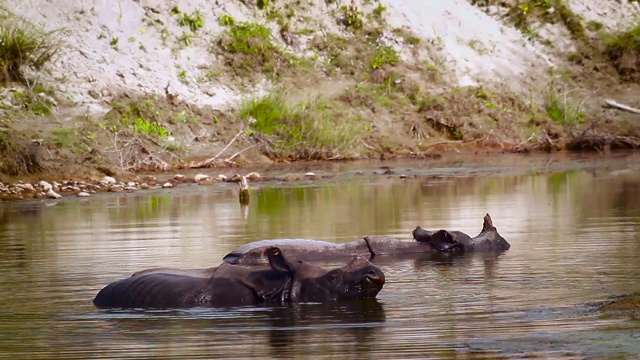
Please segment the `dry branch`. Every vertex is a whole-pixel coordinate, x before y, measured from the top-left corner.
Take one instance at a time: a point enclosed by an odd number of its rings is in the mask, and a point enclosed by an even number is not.
[[[218,162],[231,162],[232,159],[243,152],[256,146],[255,144],[248,147],[234,154],[230,157],[221,161],[218,159],[237,139],[240,135],[244,133],[244,129],[241,129],[227,145],[217,154],[213,157],[206,159],[202,161],[198,161],[187,164],[187,167],[192,168],[203,168],[208,167]]]
[[[622,104],[616,102],[612,100],[606,99],[604,101],[607,106],[619,109],[625,111],[640,115],[640,109],[635,108]]]

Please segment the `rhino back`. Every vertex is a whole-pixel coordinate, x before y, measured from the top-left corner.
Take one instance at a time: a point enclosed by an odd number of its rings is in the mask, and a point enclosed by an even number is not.
[[[211,278],[215,273],[218,267],[199,269],[191,269],[169,268],[164,268],[160,267],[158,268],[154,268],[142,270],[134,273],[132,276],[137,276],[155,273],[159,273],[179,275],[189,276],[203,278]]]
[[[427,243],[412,241],[403,241],[396,238],[383,236],[377,237],[365,237],[369,247],[374,256],[379,255],[396,255],[418,253],[428,253],[436,251]]]
[[[93,301],[94,305],[100,308],[166,308],[204,305],[197,302],[204,301],[200,295],[210,279],[171,274],[154,273],[145,275],[134,276],[109,284],[98,293]]]
[[[264,240],[242,245],[224,257],[223,261],[233,264],[250,264],[267,263],[267,258],[264,251],[271,246],[276,246],[290,255],[301,261],[329,261],[337,258],[346,257],[351,257],[356,255],[367,256],[371,256],[368,247],[364,240],[357,240],[347,243],[338,244],[326,241],[303,239],[278,239],[274,240]]]

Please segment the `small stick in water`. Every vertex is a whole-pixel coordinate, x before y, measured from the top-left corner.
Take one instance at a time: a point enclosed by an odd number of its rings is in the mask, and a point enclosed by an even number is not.
[[[247,205],[249,202],[249,187],[248,182],[245,176],[242,176],[240,181],[239,183],[240,189],[239,196],[239,200],[242,205]]]

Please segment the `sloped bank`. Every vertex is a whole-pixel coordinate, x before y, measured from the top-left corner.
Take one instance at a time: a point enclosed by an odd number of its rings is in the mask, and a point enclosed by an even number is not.
[[[601,16],[602,28],[572,16],[556,24],[548,18],[557,9],[573,11],[577,2],[538,9],[538,2],[503,3],[392,1],[375,2],[345,1],[271,3],[264,7],[233,0],[219,5],[200,1],[171,5],[150,1],[121,1],[118,8],[102,3],[71,2],[64,11],[47,2],[18,3],[2,21],[15,21],[16,14],[43,28],[43,33],[65,28],[63,45],[43,72],[31,66],[10,82],[3,98],[5,119],[1,133],[2,173],[11,176],[49,177],[52,173],[93,179],[135,171],[211,166],[220,167],[279,161],[406,157],[427,157],[433,153],[452,151],[529,151],[571,149],[637,148],[639,127],[632,116],[600,108],[603,96],[623,94],[630,100],[639,89],[617,72],[615,65],[592,58],[605,43],[597,41],[603,32],[615,33],[610,23],[620,18],[613,10]],[[515,5],[531,5],[539,14],[524,21],[513,21]],[[638,9],[626,4],[622,10],[628,19]],[[578,39],[575,34],[578,24],[586,29]],[[606,1],[598,6],[609,7],[616,1]]]

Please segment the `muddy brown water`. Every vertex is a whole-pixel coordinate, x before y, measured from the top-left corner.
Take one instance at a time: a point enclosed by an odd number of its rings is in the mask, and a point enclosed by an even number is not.
[[[239,207],[236,184],[190,185],[168,190],[120,194],[100,194],[88,199],[70,199],[0,203],[0,358],[88,359],[93,358],[349,358],[516,358],[521,357],[640,358],[640,320],[631,313],[599,313],[597,306],[615,296],[640,291],[640,154],[621,156],[452,156],[437,160],[296,165],[287,169],[262,169],[278,175],[308,171],[340,174],[332,179],[310,181],[255,183],[248,208]],[[90,301],[107,284],[142,269],[156,266],[203,267],[218,265],[223,255],[245,242],[273,238],[310,238],[345,242],[367,235],[388,235],[410,240],[409,232],[415,227],[460,229],[473,235],[479,232],[484,214],[489,211],[498,230],[513,246],[501,255],[470,254],[451,257],[376,258],[388,281],[375,301],[225,309],[97,310]],[[393,166],[395,175],[372,175],[382,165]],[[399,180],[399,174],[411,175],[409,179]]]

